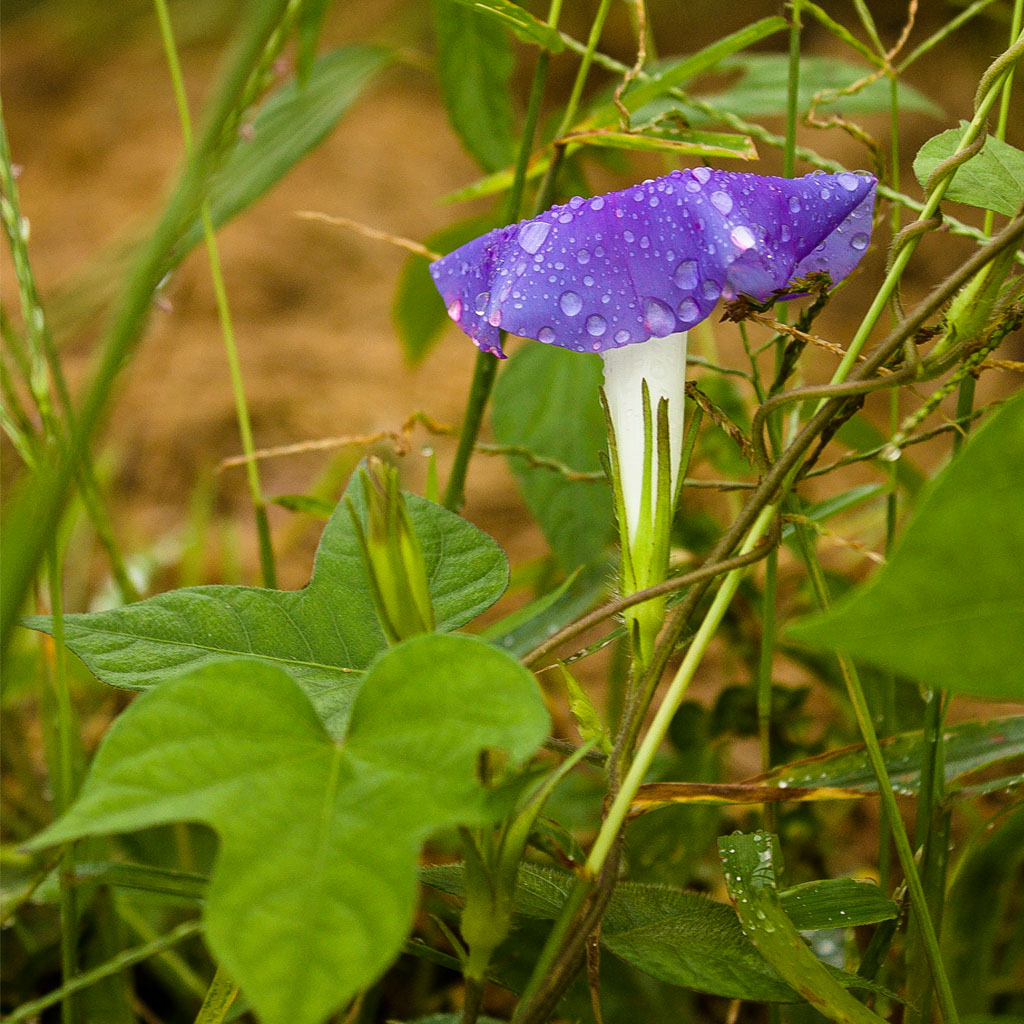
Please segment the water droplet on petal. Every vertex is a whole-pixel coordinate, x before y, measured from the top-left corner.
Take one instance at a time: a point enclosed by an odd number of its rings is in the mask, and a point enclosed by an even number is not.
[[[702,285],[701,291],[704,297],[709,300],[716,300],[721,293],[720,286],[712,280],[706,280]]]
[[[657,196],[651,196],[649,200],[648,199],[648,204],[651,208],[655,208],[659,206],[660,201]]]
[[[730,239],[735,246],[742,251],[755,247],[756,241],[750,229],[743,225],[738,225],[731,230]]]
[[[726,191],[718,190],[711,193],[710,200],[711,204],[724,215],[728,215],[732,211],[733,205],[733,201],[730,195]]]
[[[647,298],[644,302],[644,326],[653,337],[663,337],[672,333],[675,329],[676,323],[674,313],[666,304],[655,298]]]
[[[537,220],[526,223],[520,230],[517,237],[519,245],[528,253],[536,253],[549,234],[551,225],[545,221]]]
[[[827,200],[831,198],[831,192],[827,189],[822,189],[819,194],[822,200]]]
[[[584,285],[588,287],[592,287],[595,282],[594,276],[588,274],[584,276],[583,281]]]
[[[615,342],[619,345],[623,345],[629,343],[631,339],[631,336],[628,330],[621,329],[615,333],[614,338]]]
[[[583,303],[581,297],[575,292],[568,290],[560,295],[559,304],[563,312],[569,316],[574,316],[578,314],[582,308]]]
[[[851,238],[850,246],[856,250],[862,251],[867,247],[869,240],[869,236],[864,233],[858,233]]]
[[[688,259],[681,262],[675,269],[673,276],[673,280],[678,287],[684,290],[692,290],[696,288],[698,283],[697,260]]]
[[[494,327],[500,327],[502,320],[502,312],[500,308],[493,309],[488,317],[488,323]]]
[[[573,219],[573,214],[568,211],[563,211],[558,218],[559,222],[563,224],[569,224]]]
[[[709,168],[702,166],[698,166],[692,170],[693,177],[697,179],[702,185],[707,183],[711,177],[711,172]]]
[[[852,192],[857,190],[859,182],[857,175],[847,172],[843,172],[838,175],[837,179],[840,185],[845,189]]]
[[[569,201],[568,206],[574,210],[579,209],[583,205],[585,201],[582,197],[578,196],[573,196]]]
[[[576,258],[579,264],[584,265],[590,262],[591,256],[590,252],[586,249],[580,249],[576,254]]]
[[[474,302],[474,311],[478,316],[482,315],[486,312],[486,308],[490,299],[490,293],[486,291],[476,295]]]
[[[462,304],[461,299],[457,298],[449,304],[447,308],[447,312],[452,321],[459,322],[462,314]]]
[[[632,244],[635,240],[635,236],[633,232],[629,230],[625,230],[623,233],[623,238],[627,243]]]
[[[595,211],[599,211],[604,208],[605,202],[603,197],[599,196],[592,199],[590,203],[590,208]]]
[[[796,213],[800,212],[801,209],[801,205],[798,197],[792,196],[789,200],[788,205],[791,212]]]
[[[594,337],[600,337],[604,335],[607,329],[607,322],[604,317],[598,314],[589,315],[586,322],[586,328],[589,334]]]
[[[549,326],[543,326],[538,332],[538,340],[546,344],[550,344],[554,342],[555,338],[555,331]]]
[[[677,311],[679,319],[683,324],[688,325],[695,323],[700,319],[700,310],[695,301],[690,298],[686,298],[680,304]]]
[[[650,238],[646,235],[640,236],[639,245],[640,249],[645,249],[649,248],[650,244]]]

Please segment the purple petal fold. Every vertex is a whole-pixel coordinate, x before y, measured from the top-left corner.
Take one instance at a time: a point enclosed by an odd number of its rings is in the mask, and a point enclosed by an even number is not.
[[[697,167],[589,200],[576,198],[533,219],[491,231],[432,264],[430,271],[451,317],[482,350],[501,356],[500,330],[581,351],[602,351],[689,329],[709,315],[720,297],[743,293],[762,301],[810,272],[827,271],[835,284],[859,262],[870,240],[876,180],[870,175],[846,172],[789,179]]]

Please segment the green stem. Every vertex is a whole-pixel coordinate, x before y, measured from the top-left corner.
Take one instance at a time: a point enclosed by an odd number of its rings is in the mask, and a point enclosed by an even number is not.
[[[892,297],[921,237],[920,233],[909,238],[897,254],[871,305],[834,374],[830,383],[834,384],[844,381],[857,360],[879,318]],[[996,78],[979,104],[971,121],[962,133],[952,156],[959,155],[972,145],[984,128],[988,113],[1000,92],[1000,83],[1013,67],[1012,61]],[[928,196],[919,217],[920,221],[928,221],[935,216],[952,178],[950,173],[935,184]]]
[[[250,419],[239,357],[217,243],[208,200],[204,200],[201,209],[201,217],[221,331],[228,363],[239,429],[245,461],[247,480],[254,509],[263,581],[265,587],[276,588],[276,573],[266,503],[261,486]],[[191,120],[184,83],[166,0],[154,0],[184,141],[186,155],[191,158],[193,151]]]
[[[77,735],[66,670],[62,590],[59,556],[55,543],[48,558],[50,599],[53,627],[53,645],[54,653],[53,688],[56,716],[55,759],[51,767],[51,779],[54,789],[55,807],[59,815],[66,812],[73,801],[76,788],[74,753]],[[77,951],[79,932],[77,894],[74,884],[75,866],[74,844],[69,842],[62,847],[58,876],[59,886],[60,946],[62,979],[65,986],[73,982],[78,972]],[[70,994],[61,1003],[62,1024],[76,1024],[79,1018],[75,998]]]
[[[626,819],[631,803],[667,732],[672,719],[747,569],[735,569],[725,576],[670,685],[648,730],[638,748],[627,773],[603,821],[583,869],[592,878],[600,871]],[[739,554],[749,553],[767,532],[775,511],[775,505],[767,505],[761,511],[748,533]]]
[[[762,772],[768,772],[772,765],[770,734],[771,724],[773,667],[776,642],[776,608],[778,585],[778,549],[772,549],[765,561],[765,580],[762,597],[762,634],[756,688],[757,713]],[[764,805],[764,828],[771,833],[776,831],[776,806],[769,802]]]
[[[1000,99],[1000,105],[995,134],[996,138],[1004,141],[1008,121],[1015,65],[1011,65],[1003,84]],[[1011,42],[1020,34],[1024,12],[1024,0],[1015,0],[1009,37]],[[983,230],[986,235],[991,235],[994,223],[994,214],[993,210],[986,210]]]
[[[789,178],[794,176],[795,170],[796,131],[798,114],[801,41],[801,0],[792,0],[790,7],[791,13],[789,44],[785,142],[783,150],[783,176]]]
[[[902,820],[860,679],[852,661],[847,655],[837,655],[849,699],[878,784],[883,807],[887,818],[926,952],[926,959],[939,1001],[940,1011],[946,1024],[958,1024],[959,1019],[949,981],[942,960],[936,931],[929,912],[928,903],[909,838]],[[830,607],[831,602],[826,580],[816,557],[807,559],[809,574],[819,605],[823,611]]]
[[[480,350],[476,356],[473,374],[456,452],[443,500],[444,507],[455,512],[461,510],[465,500],[465,483],[470,459],[473,453],[497,373],[498,360],[493,356]],[[506,223],[512,223],[518,219],[525,187],[527,170],[545,91],[550,59],[549,51],[541,50],[537,59],[512,182],[505,211]],[[551,0],[547,24],[556,29],[560,15],[562,0]]]

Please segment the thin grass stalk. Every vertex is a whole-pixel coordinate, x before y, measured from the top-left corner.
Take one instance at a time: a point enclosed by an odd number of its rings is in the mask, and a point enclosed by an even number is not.
[[[5,1024],[20,1024],[37,1019],[43,1011],[109,977],[116,975],[137,964],[199,933],[202,927],[200,921],[189,921],[179,925],[157,940],[125,951],[108,961],[80,974],[70,983],[64,985],[43,997],[21,1005],[4,1019]]]
[[[465,501],[465,484],[469,462],[474,450],[497,374],[497,358],[478,350],[474,364],[474,369],[456,452],[443,499],[443,506],[453,511],[460,511]],[[550,53],[542,48],[537,58],[512,182],[505,210],[507,223],[518,220],[525,187],[527,170],[545,91],[550,60]],[[547,22],[550,27],[557,28],[563,0],[551,0]]]
[[[237,106],[285,8],[285,0],[278,0],[252,8],[243,32],[228,61],[226,71],[212,103],[206,127],[153,232],[135,262],[100,348],[97,367],[86,391],[72,433],[55,466],[29,480],[23,476],[13,489],[4,532],[9,539],[4,552],[4,572],[0,580],[0,646],[5,646],[18,619],[23,600],[63,510],[73,476],[105,414],[115,381],[134,354],[146,324],[156,288],[173,262],[173,251],[180,236],[196,218],[213,174],[223,156],[222,141],[225,124],[237,122]]]
[[[58,816],[66,812],[73,801],[77,788],[75,757],[78,735],[68,684],[66,650],[64,643],[62,584],[59,553],[54,542],[48,557],[50,604],[53,623],[53,665],[52,674],[54,705],[56,713],[55,760],[50,766],[51,781],[53,785],[55,806]],[[74,842],[62,844],[58,874],[59,890],[60,954],[62,981],[65,986],[73,982],[78,972],[77,952],[79,932],[77,891],[74,884],[75,866]],[[61,1003],[61,1024],[78,1024],[79,1014],[74,995],[70,993]]]
[[[276,588],[276,573],[266,503],[259,476],[252,430],[238,350],[209,203],[206,199],[201,208],[202,224],[224,347],[228,363],[237,420],[245,461],[247,481],[255,515],[263,583],[265,587]],[[191,118],[178,54],[166,0],[153,0],[157,15],[187,156],[191,159],[193,148]]]

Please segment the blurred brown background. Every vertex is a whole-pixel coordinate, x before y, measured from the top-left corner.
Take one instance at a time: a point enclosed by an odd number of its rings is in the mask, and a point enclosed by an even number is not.
[[[364,40],[402,46],[411,57],[377,78],[323,144],[266,197],[220,233],[220,246],[258,447],[395,429],[417,408],[446,423],[458,422],[475,355],[467,339],[452,328],[419,368],[405,366],[389,313],[404,252],[345,230],[296,218],[301,208],[342,215],[394,234],[419,240],[469,210],[440,205],[439,197],[479,176],[450,128],[425,55],[432,49],[430,5],[422,0],[347,0],[331,8],[322,49]],[[72,380],[81,380],[103,319],[80,315],[118,285],[116,253],[146,225],[182,157],[181,133],[151,5],[136,0],[5,3],[2,74],[3,105],[30,234],[35,271]],[[127,550],[144,548],[184,527],[191,494],[221,460],[239,451],[237,426],[205,252],[200,246],[168,283],[138,355],[126,370],[103,441],[113,476],[117,527]],[[909,73],[908,79],[944,108],[947,117],[907,116],[902,136],[904,189],[919,197],[908,162],[924,140],[970,115],[973,92],[981,72],[1006,43],[1008,5],[997,3]],[[782,6],[766,1],[648,0],[660,55],[691,51]],[[194,114],[200,110],[241,6],[224,0],[171,5]],[[466,515],[497,536],[513,559],[542,551],[501,459],[478,458],[471,468]],[[323,452],[267,460],[260,466],[267,495],[306,491],[333,456]],[[924,245],[907,276],[908,302],[969,253],[971,243],[939,237]],[[216,510],[240,524],[243,564],[254,570],[254,545],[242,470],[230,469],[215,476]],[[291,513],[272,510],[283,559],[282,586],[304,583],[318,527],[294,536]],[[874,247],[868,271],[838,299],[818,329],[844,344],[884,256]],[[801,141],[851,166],[868,166],[863,149],[842,132],[802,128]],[[603,47],[630,63],[634,50],[626,4],[615,4]],[[454,445],[419,433],[404,470],[413,487],[422,484],[425,463],[418,441],[436,446],[443,482]],[[870,1],[885,43],[895,40],[906,16],[906,2]],[[940,0],[925,0],[911,42],[918,42],[959,9]],[[564,99],[577,63],[568,52],[553,59],[549,98]],[[583,39],[596,1],[567,2],[562,27]],[[812,23],[805,34],[809,52],[840,53],[835,41]],[[535,53],[522,46],[516,85],[521,108]],[[17,309],[17,292],[5,250],[1,296],[10,310]],[[733,328],[715,328],[724,361],[738,358]],[[762,147],[762,162],[736,169],[778,170],[778,156]],[[852,5],[826,2],[831,14],[853,26]],[[885,118],[868,118],[867,127],[883,140],[888,131]],[[609,177],[594,182],[603,190],[629,183]],[[5,447],[5,476],[17,461]],[[664,171],[640,165],[636,177]],[[982,393],[1004,385],[982,380]]]

